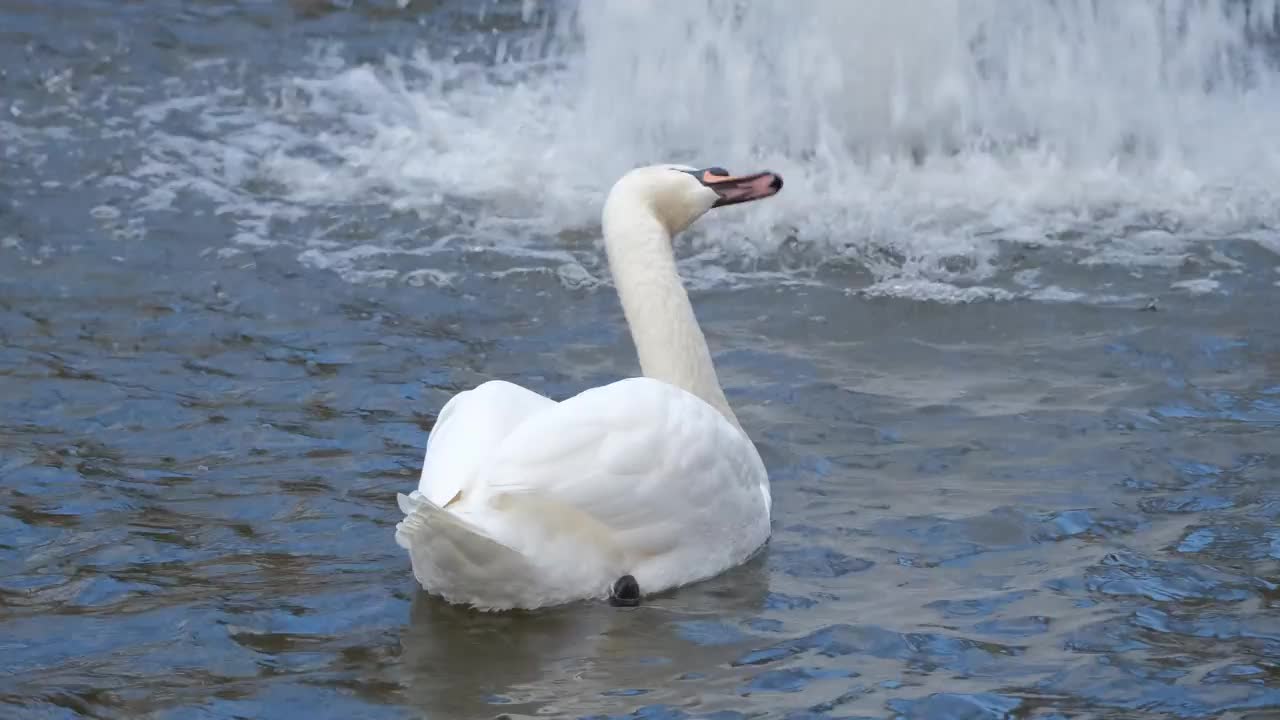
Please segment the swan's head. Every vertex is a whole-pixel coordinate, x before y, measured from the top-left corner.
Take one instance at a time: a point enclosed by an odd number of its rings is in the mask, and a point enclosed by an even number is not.
[[[673,236],[686,228],[712,208],[752,201],[769,197],[778,193],[783,184],[782,176],[766,171],[742,175],[734,175],[719,167],[699,169],[688,166],[665,164],[633,169],[616,182],[611,191],[607,204],[622,202],[639,204],[652,213]]]

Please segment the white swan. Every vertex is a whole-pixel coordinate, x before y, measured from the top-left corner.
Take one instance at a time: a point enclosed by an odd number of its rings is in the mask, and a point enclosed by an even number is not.
[[[396,543],[408,550],[415,576],[424,589],[451,602],[488,610],[541,607],[582,599],[610,597],[616,604],[636,604],[639,596],[706,579],[748,559],[770,535],[771,493],[763,461],[724,397],[705,339],[677,272],[671,239],[711,208],[769,197],[782,188],[781,176],[767,172],[735,177],[721,169],[663,165],[636,169],[623,176],[610,191],[601,218],[609,263],[645,377],[631,378],[589,390],[559,403],[509,382],[491,381],[453,397],[442,409],[429,438],[418,491],[397,497],[405,518],[396,526]]]

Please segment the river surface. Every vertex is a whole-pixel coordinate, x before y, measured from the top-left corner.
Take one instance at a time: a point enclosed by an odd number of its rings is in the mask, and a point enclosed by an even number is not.
[[[7,0],[0,14],[0,718],[432,718],[1280,718],[1280,204],[1276,4],[1268,2],[810,2],[669,2],[507,3],[282,0]],[[677,248],[730,401],[767,462],[775,496],[772,542],[748,565],[624,610],[593,602],[534,612],[482,615],[424,595],[393,538],[397,493],[414,489],[434,414],[455,392],[496,377],[560,398],[639,371],[598,241],[600,201],[612,180],[636,163],[669,162],[781,171],[788,183],[777,199],[712,213]]]

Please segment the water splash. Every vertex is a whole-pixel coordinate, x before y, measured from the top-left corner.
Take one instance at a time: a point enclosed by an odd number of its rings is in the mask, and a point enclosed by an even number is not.
[[[1011,4],[985,0],[814,2],[801,14],[782,2],[652,2],[521,3],[519,25],[478,53],[430,35],[415,51],[389,50],[379,59],[354,62],[336,47],[319,50],[301,75],[272,79],[267,103],[232,89],[144,109],[140,118],[159,129],[169,112],[201,112],[219,131],[209,138],[158,136],[147,206],[153,208],[183,188],[212,186],[241,222],[240,246],[265,242],[270,219],[331,205],[376,206],[459,230],[431,248],[454,242],[507,247],[561,243],[563,232],[594,235],[602,196],[617,175],[636,165],[668,160],[779,170],[788,180],[785,198],[726,213],[695,233],[692,248],[708,284],[739,280],[754,271],[802,276],[825,270],[871,294],[959,301],[1027,297],[1051,301],[1104,295],[1070,266],[1137,269],[1169,292],[1225,292],[1221,279],[1250,269],[1214,246],[1222,238],[1247,238],[1274,252],[1267,230],[1280,223],[1270,190],[1280,176],[1280,141],[1268,130],[1280,106],[1274,47],[1280,1],[1137,0],[1120,4],[1075,0]],[[417,230],[392,231],[391,248],[424,252]],[[332,249],[332,227],[300,242],[315,253]],[[352,276],[379,275],[371,259]],[[1051,272],[1027,272],[1031,260]],[[1193,277],[1172,273],[1190,263]]]
[[[1071,242],[1071,232],[1120,237],[1148,228],[1191,234],[1224,235],[1277,221],[1267,190],[1280,172],[1280,143],[1262,139],[1280,101],[1268,44],[1258,38],[1276,27],[1276,3],[1163,2],[1099,3],[1080,0],[1015,4],[996,2],[816,2],[799,14],[786,4],[705,1],[684,3],[583,3],[577,11],[582,53],[570,70],[575,91],[568,127],[557,146],[584,154],[616,174],[632,163],[673,154],[776,167],[788,177],[789,198],[743,218],[752,241],[783,237],[777,227],[790,224],[801,238],[820,238],[830,252],[853,250],[883,280],[894,275],[945,282],[987,280],[997,269],[999,242]],[[1142,253],[1121,244],[1103,262],[1139,261]],[[875,250],[888,248],[895,259],[877,267]],[[1171,252],[1187,257],[1174,238]]]

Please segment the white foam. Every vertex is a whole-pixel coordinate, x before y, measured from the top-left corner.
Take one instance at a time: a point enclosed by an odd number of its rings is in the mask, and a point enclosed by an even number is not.
[[[585,268],[577,262],[571,262],[560,265],[557,269],[557,276],[562,285],[570,289],[590,289],[600,285],[601,281],[595,277]]]
[[[429,285],[439,288],[448,288],[453,287],[456,274],[430,268],[423,268],[406,273],[404,279],[407,284],[416,287],[422,287]]]
[[[895,279],[878,282],[862,290],[860,294],[870,297],[892,297],[948,303],[969,303],[983,301],[1001,301],[1014,299],[1015,294],[1000,288],[976,286],[968,287],[959,287],[950,284],[916,278],[918,279]]]
[[[1070,303],[1079,302],[1085,300],[1086,296],[1082,293],[1074,291],[1066,290],[1055,285],[1051,285],[1046,287],[1035,290],[1028,295],[1031,299],[1043,302]]]
[[[1117,265],[1174,268],[1178,267],[1186,261],[1192,242],[1188,239],[1180,238],[1170,232],[1159,230],[1149,230],[1111,239],[1107,242],[1099,244],[1096,251],[1081,261],[1084,265]]]
[[[1209,278],[1198,278],[1194,279],[1173,282],[1171,287],[1186,291],[1192,295],[1200,295],[1212,293],[1220,287],[1220,283],[1216,280]]]
[[[294,222],[323,207],[372,204],[415,215],[432,228],[427,247],[447,234],[507,252],[555,247],[560,233],[594,234],[603,193],[617,176],[634,165],[663,161],[780,171],[787,189],[770,202],[720,211],[692,239],[698,254],[683,263],[700,284],[733,284],[775,270],[796,278],[832,258],[851,259],[871,271],[868,293],[954,302],[1017,296],[1000,286],[1025,287],[1033,298],[1061,301],[1076,291],[1059,291],[1044,277],[1012,278],[1004,253],[1022,245],[1074,252],[1088,265],[1164,268],[1180,267],[1200,242],[1242,235],[1274,250],[1280,208],[1271,197],[1280,175],[1280,136],[1271,131],[1280,112],[1280,76],[1248,34],[1273,27],[1280,0],[1233,3],[1174,0],[1007,2],[995,0],[814,0],[800,13],[788,2],[725,3],[709,0],[522,5],[526,19],[550,12],[542,54],[502,50],[514,60],[492,66],[457,61],[437,45],[367,64],[349,64],[334,47],[317,49],[308,74],[276,78],[270,104],[231,88],[176,97],[140,109],[138,119],[153,130],[147,162],[132,179],[146,184],[140,207],[162,212],[186,191],[212,198],[240,227],[236,242],[252,247],[283,241],[270,223]],[[328,235],[300,241],[303,263],[340,270],[349,279],[388,277],[379,256],[420,250],[402,238],[359,258]],[[589,246],[532,260],[540,268],[582,267]],[[160,126],[178,116],[200,128],[200,137],[176,135]],[[572,288],[596,276],[585,267],[557,275]],[[248,184],[268,185],[269,195],[246,189]]]

